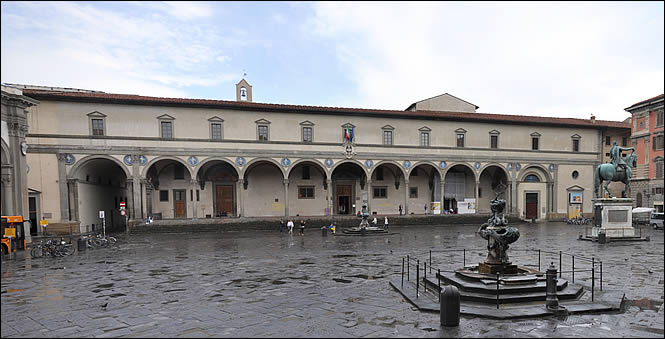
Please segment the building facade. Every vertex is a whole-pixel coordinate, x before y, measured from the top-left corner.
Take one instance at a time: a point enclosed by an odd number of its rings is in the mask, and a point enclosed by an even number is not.
[[[236,101],[162,98],[22,85],[24,94],[40,102],[29,109],[28,187],[41,193],[39,213],[53,223],[75,223],[83,232],[100,223],[99,211],[105,211],[107,227],[124,223],[118,209],[120,202],[126,202],[130,219],[140,220],[150,216],[166,219],[346,215],[358,213],[366,202],[371,214],[443,214],[451,209],[456,213],[490,213],[490,201],[502,190],[510,213],[521,218],[539,220],[564,218],[581,213],[592,215],[594,166],[606,161],[603,142],[607,133],[629,133],[630,127],[624,122],[476,113],[478,107],[448,94],[416,102],[403,111],[266,104],[252,102],[252,88],[244,79],[236,85]]]
[[[663,211],[664,149],[664,118],[663,103],[664,95],[662,94],[653,98],[636,103],[625,109],[632,115],[631,132],[632,145],[638,154],[638,164],[631,181],[631,194],[635,207],[651,207],[661,212]]]

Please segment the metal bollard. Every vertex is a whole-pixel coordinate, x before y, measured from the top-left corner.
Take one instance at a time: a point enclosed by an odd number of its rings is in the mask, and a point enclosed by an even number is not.
[[[552,262],[546,272],[546,306],[548,310],[556,310],[559,306],[557,294],[557,277],[556,279],[557,270],[555,266],[554,266]]]
[[[327,227],[324,225],[321,229],[322,233],[322,237],[327,237],[328,231]]]
[[[87,243],[85,239],[81,238],[80,237],[77,241],[77,245],[78,249],[79,252],[84,251],[87,249]]]
[[[443,326],[459,326],[460,310],[460,295],[458,290],[456,286],[448,285],[450,286],[444,286],[443,290],[440,293],[440,324]]]

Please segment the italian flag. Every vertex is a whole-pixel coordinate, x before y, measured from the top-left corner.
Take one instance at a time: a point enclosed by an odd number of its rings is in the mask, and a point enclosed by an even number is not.
[[[351,127],[347,126],[346,125],[345,132],[345,136],[344,134],[345,139],[349,141],[349,142],[353,142],[353,130]]]

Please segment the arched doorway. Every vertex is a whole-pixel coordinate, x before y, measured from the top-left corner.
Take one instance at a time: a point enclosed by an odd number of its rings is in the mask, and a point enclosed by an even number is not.
[[[438,170],[432,164],[418,164],[409,173],[408,201],[408,210],[412,214],[433,214],[432,210],[433,206],[432,202],[437,201],[440,203],[441,193],[441,182]],[[440,214],[440,204],[438,211]]]
[[[289,193],[289,214],[293,215],[308,216],[323,216],[327,207],[327,195],[326,191],[329,189],[327,181],[327,175],[323,167],[316,162],[307,160],[298,162],[292,165],[288,173]]]
[[[102,231],[105,223],[106,232],[125,230],[125,218],[120,213],[120,202],[125,202],[129,208],[128,199],[132,193],[128,180],[128,172],[120,162],[109,157],[99,157],[93,156],[82,160],[73,168],[68,178],[69,210],[71,220],[80,220],[80,232]],[[104,211],[104,219],[100,219],[100,211]]]
[[[287,198],[285,194],[285,186],[284,173],[277,163],[269,160],[256,160],[249,163],[245,169],[243,175],[243,180],[244,198],[242,199],[245,203],[244,212],[244,216],[283,216],[287,214]]]
[[[510,200],[509,192],[508,175],[503,167],[496,165],[489,165],[483,169],[479,177],[479,182],[477,202],[478,213],[482,213],[484,214],[491,213],[490,201],[496,198],[496,193],[502,191],[501,198],[509,202]]]
[[[550,178],[545,169],[538,166],[529,166],[521,171],[518,181],[517,191],[519,215],[526,220],[536,220],[546,218],[548,201],[550,194],[549,182]]]
[[[196,215],[208,218],[215,217],[238,216],[238,183],[239,175],[233,165],[226,161],[213,159],[201,164],[196,175],[198,185],[195,200]]]
[[[468,199],[475,199],[475,174],[469,165],[462,164],[458,164],[450,167],[450,169],[445,173],[444,196],[444,201],[443,208],[448,211],[453,210],[455,214],[461,213],[468,213],[468,209],[458,209],[458,203],[463,202]]]
[[[333,198],[333,208],[334,214],[341,215],[351,215],[355,214],[362,209],[363,200],[368,200],[366,189],[366,174],[360,165],[354,162],[344,162],[335,167],[332,172]]]
[[[146,182],[147,208],[148,214],[157,219],[187,218],[192,216],[192,206],[187,202],[192,200],[192,176],[188,165],[182,160],[175,158],[165,158],[154,162],[148,168],[146,172]]]

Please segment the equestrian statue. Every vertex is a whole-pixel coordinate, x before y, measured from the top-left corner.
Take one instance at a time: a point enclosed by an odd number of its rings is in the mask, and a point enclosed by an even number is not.
[[[630,192],[630,180],[632,176],[632,171],[637,165],[637,156],[633,147],[629,148],[619,147],[615,140],[610,150],[610,162],[598,166],[594,174],[595,180],[594,187],[595,197],[599,199],[601,186],[605,180],[604,188],[605,194],[611,198],[613,198],[608,188],[609,182],[623,182],[625,186],[622,192],[622,198],[627,198],[627,191]],[[631,154],[625,157],[625,160],[622,156],[622,151],[632,150]]]

